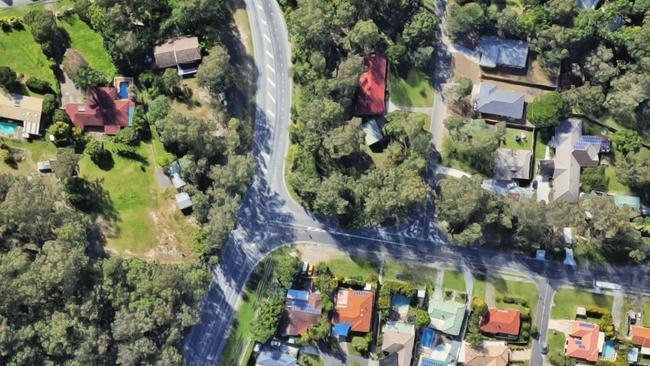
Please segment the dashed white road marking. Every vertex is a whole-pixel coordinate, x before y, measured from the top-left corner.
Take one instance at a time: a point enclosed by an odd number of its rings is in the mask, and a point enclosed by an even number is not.
[[[261,17],[260,20],[263,25],[267,25],[267,23],[264,17]]]
[[[263,34],[264,39],[270,43],[271,43],[271,39],[270,38],[267,34]]]
[[[266,53],[271,59],[274,59],[274,55],[272,53],[267,50]]]
[[[267,77],[267,80],[272,87],[275,88],[276,86],[276,85],[273,80],[269,77]]]
[[[275,113],[273,111],[269,110],[266,112],[273,118],[275,118]]]
[[[269,64],[266,64],[267,68],[273,72],[274,73],[275,73],[275,69]]]
[[[276,101],[271,92],[269,91],[268,90],[267,94],[273,103],[277,102]]]

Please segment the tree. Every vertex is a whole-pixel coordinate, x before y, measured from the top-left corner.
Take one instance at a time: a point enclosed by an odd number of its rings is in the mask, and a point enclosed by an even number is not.
[[[284,299],[278,294],[274,293],[262,302],[255,319],[251,325],[252,334],[255,341],[262,343],[268,342],[275,333],[280,320],[280,315],[284,308]]]
[[[57,121],[48,127],[46,134],[48,137],[53,135],[54,139],[54,144],[57,146],[65,146],[71,143],[72,132],[71,127],[68,123],[61,121]]]
[[[29,26],[33,37],[36,42],[40,44],[44,54],[50,57],[58,59],[62,57],[70,42],[67,33],[57,25],[55,15],[45,8],[32,10],[25,15],[24,20]]]
[[[63,182],[65,182],[69,179],[77,174],[78,170],[78,163],[81,157],[80,155],[74,153],[74,150],[70,149],[57,149],[56,159],[53,163],[54,165],[54,172],[56,177]]]
[[[454,39],[460,39],[469,37],[471,33],[479,32],[482,29],[485,18],[483,8],[477,3],[473,2],[469,2],[461,6],[454,2],[451,2],[448,7],[445,25],[446,30],[450,37]]]
[[[496,25],[497,33],[500,37],[507,38],[519,38],[523,32],[520,25],[519,20],[520,14],[514,9],[510,7],[506,7],[506,8],[499,12],[495,15],[496,19]]]
[[[348,157],[352,157],[360,153],[364,138],[364,133],[360,126],[361,126],[361,119],[356,118],[348,123],[334,129],[330,131],[323,141],[323,147],[331,159],[342,159]]]
[[[346,38],[353,49],[357,49],[365,53],[374,51],[378,45],[382,38],[382,36],[376,24],[371,20],[359,20],[348,33]]]
[[[0,87],[7,89],[12,87],[17,81],[17,76],[15,72],[10,68],[6,66],[0,66]]]
[[[215,96],[231,87],[235,80],[234,73],[230,64],[230,57],[227,51],[224,47],[218,45],[212,48],[203,60],[197,71],[197,80],[200,86],[208,89],[213,96]]]
[[[317,189],[317,194],[313,206],[316,211],[328,216],[339,216],[343,215],[348,211],[349,203],[345,196],[347,183],[345,177],[336,171],[334,174],[323,180],[321,184]]]
[[[30,77],[26,82],[26,86],[32,91],[40,94],[53,93],[53,91],[52,87],[49,82],[34,77]]]
[[[584,62],[584,68],[586,72],[590,77],[593,82],[600,84],[606,84],[607,82],[618,74],[618,70],[611,62],[614,56],[612,50],[604,46],[600,45],[586,56]]]
[[[453,116],[444,121],[451,137],[451,145],[448,150],[450,155],[468,163],[475,169],[486,174],[491,174],[493,169],[495,152],[505,137],[505,123],[500,123],[494,126],[488,125],[484,120],[475,120],[465,121]]]
[[[550,0],[544,5],[544,10],[546,10],[548,17],[551,22],[563,25],[571,25],[571,21],[574,17],[578,11],[577,2],[570,0]]]
[[[638,119],[636,112],[640,106],[650,98],[650,74],[646,73],[639,73],[628,71],[628,72],[611,80],[611,87],[609,91],[604,105],[620,123],[629,128],[636,129],[639,127],[637,119]]]
[[[87,92],[92,89],[99,86],[107,83],[105,76],[99,72],[89,67],[85,67],[80,69],[76,76],[74,80],[75,86],[85,92]]]
[[[440,219],[446,221],[453,229],[451,230],[459,232],[471,222],[480,222],[480,216],[489,212],[490,206],[493,205],[489,202],[493,199],[492,194],[482,189],[481,186],[482,181],[479,176],[474,176],[470,178],[464,177],[459,179],[451,178],[444,179],[439,182],[439,193],[436,200],[437,212]],[[462,205],[457,204],[462,201]]]
[[[156,125],[160,121],[164,119],[171,111],[171,106],[168,98],[162,95],[157,97],[149,104],[146,116],[149,123]]]
[[[110,156],[110,152],[105,149],[103,142],[93,139],[88,142],[84,151],[90,158],[95,164],[100,165]]]
[[[621,129],[612,134],[612,141],[614,145],[614,148],[623,153],[623,155],[627,155],[632,152],[637,152],[642,146],[641,140],[638,134],[631,130],[625,129]]]
[[[163,74],[162,78],[162,82],[164,86],[167,95],[173,96],[177,95],[179,90],[181,86],[182,79],[174,68],[167,68]]]
[[[402,34],[403,41],[412,48],[426,46],[435,46],[435,32],[436,34],[438,24],[436,19],[432,12],[425,10],[418,11],[404,27]]]
[[[581,187],[584,192],[600,191],[603,192],[607,191],[608,189],[609,178],[605,174],[605,168],[603,165],[598,167],[589,167],[583,168],[581,175]]]
[[[603,105],[605,101],[605,94],[601,85],[592,85],[587,83],[581,86],[572,88],[562,93],[562,98],[566,100],[570,106],[580,112],[588,115],[597,117],[603,114]]]
[[[445,93],[447,97],[454,100],[458,100],[463,98],[471,94],[473,86],[473,82],[469,79],[464,77],[454,77],[451,81]]]
[[[278,255],[272,257],[273,265],[273,270],[274,278],[276,278],[280,284],[282,286],[286,289],[291,288],[294,281],[300,270],[301,266],[301,262],[297,257],[292,256],[287,253],[286,255]]]
[[[408,316],[417,328],[424,327],[429,325],[431,321],[429,313],[426,310],[415,307],[410,307]]]
[[[114,141],[118,143],[134,146],[138,145],[140,140],[138,139],[140,138],[135,128],[131,127],[125,127],[120,130],[114,138]]]
[[[557,125],[560,121],[562,119],[568,116],[570,112],[570,108],[568,104],[558,92],[550,92],[548,93],[537,97],[527,106],[527,117],[529,121],[537,127],[548,127]]]

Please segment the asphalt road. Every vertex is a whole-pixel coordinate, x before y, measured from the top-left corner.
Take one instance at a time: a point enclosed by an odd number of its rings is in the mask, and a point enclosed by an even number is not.
[[[257,81],[257,109],[253,153],[259,164],[253,183],[243,200],[238,216],[238,225],[221,253],[221,264],[213,268],[213,281],[202,306],[199,324],[193,327],[186,339],[184,356],[188,365],[212,366],[217,364],[228,336],[242,289],[249,275],[258,261],[273,250],[298,241],[305,241],[333,245],[352,255],[389,256],[395,258],[437,263],[448,267],[469,268],[474,271],[505,271],[523,274],[536,282],[540,296],[536,323],[542,334],[540,341],[533,344],[532,365],[542,365],[539,347],[543,343],[554,289],[567,284],[589,284],[595,279],[617,282],[630,289],[650,290],[650,279],[645,276],[647,268],[615,267],[571,268],[557,262],[542,262],[514,253],[474,248],[448,246],[443,232],[429,220],[432,214],[430,209],[421,210],[408,225],[398,228],[366,228],[359,230],[344,230],[330,219],[311,214],[290,199],[284,180],[284,161],[288,146],[288,129],[291,103],[290,48],[286,27],[281,10],[275,1],[263,0],[245,0],[253,38]]]

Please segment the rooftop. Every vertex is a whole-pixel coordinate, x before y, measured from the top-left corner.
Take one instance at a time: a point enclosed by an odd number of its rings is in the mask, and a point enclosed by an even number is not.
[[[201,60],[201,54],[199,48],[198,37],[184,37],[182,38],[171,39],[160,45],[155,47],[154,54],[156,65],[160,68],[164,68],[190,63]]]
[[[498,89],[495,83],[481,83],[474,101],[476,111],[485,114],[499,116],[511,119],[520,119],[523,117],[524,105],[524,96],[523,94],[503,89]]]
[[[630,338],[632,343],[638,346],[645,347],[650,347],[650,328],[643,327],[641,326],[635,325],[631,327],[631,331]]]
[[[87,103],[70,103],[65,105],[65,109],[70,118],[72,123],[83,130],[89,127],[103,127],[105,133],[113,135],[117,133],[120,128],[128,126],[131,124],[134,102],[128,99],[120,99],[116,91],[113,87],[101,87],[90,90],[87,95]]]
[[[493,36],[484,36],[480,38],[479,51],[481,55],[479,64],[484,67],[490,68],[494,68],[498,66],[502,66],[520,68],[526,68],[528,52],[528,45],[525,41],[505,39]]]
[[[384,325],[383,332],[382,352],[397,353],[397,365],[402,366],[410,366],[412,357],[413,349],[415,341],[415,329],[413,325],[393,321],[389,321]]]
[[[42,110],[43,99],[17,94],[6,93],[0,92],[0,117],[8,119],[22,122],[24,132],[34,135],[39,135]]]
[[[376,143],[381,141],[384,137],[381,131],[381,127],[379,123],[376,119],[372,119],[360,125],[365,134],[365,142],[368,147]]]
[[[500,180],[525,179],[531,179],[531,170],[532,152],[528,150],[515,150],[500,148],[496,150],[495,159],[495,179]]]
[[[356,108],[356,115],[362,116],[383,114],[385,110],[385,85],[388,59],[383,55],[375,54],[369,54],[364,57],[364,65],[369,69],[360,75],[359,85],[360,85]]]
[[[521,324],[519,311],[514,309],[502,310],[491,308],[484,318],[480,328],[482,332],[493,334],[505,334],[514,336],[518,336]]]
[[[476,348],[465,342],[460,358],[463,362],[465,366],[504,366],[508,365],[510,352],[509,348],[504,343],[485,342],[481,348]]]
[[[350,323],[352,332],[366,332],[370,331],[374,298],[374,294],[369,291],[362,291],[349,289],[339,289],[336,296],[335,309],[332,321],[334,324],[341,323]]]
[[[297,359],[293,356],[288,353],[281,351],[283,350],[268,347],[264,347],[264,348],[257,357],[255,365],[258,366],[297,366],[298,364]]]
[[[604,335],[599,335],[601,334],[599,325],[585,322],[573,321],[571,333],[567,340],[566,349],[566,355],[570,357],[593,362],[598,361],[599,355],[599,349],[604,341]]]
[[[321,313],[321,297],[319,293],[311,293],[307,291],[289,289],[287,295],[285,305],[285,311],[283,312],[280,329],[283,336],[296,336],[305,333],[310,325],[317,324],[319,321]]]
[[[434,299],[430,299],[428,311],[431,319],[431,326],[435,329],[447,334],[456,336],[460,334],[461,328],[463,323],[466,307],[465,309],[465,304],[458,303],[453,301],[446,301]]]

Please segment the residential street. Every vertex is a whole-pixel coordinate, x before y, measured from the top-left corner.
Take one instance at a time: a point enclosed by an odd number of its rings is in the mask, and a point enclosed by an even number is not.
[[[254,183],[243,200],[238,217],[239,226],[233,232],[221,255],[222,263],[214,268],[212,286],[204,301],[200,321],[186,338],[185,357],[188,365],[213,365],[217,363],[227,339],[242,289],[255,264],[265,255],[277,248],[299,241],[306,241],[334,245],[352,255],[362,253],[380,258],[384,255],[399,259],[407,259],[451,265],[474,271],[505,271],[519,273],[532,279],[537,283],[540,296],[537,316],[541,339],[533,343],[531,365],[542,365],[540,344],[544,342],[553,290],[564,284],[590,284],[593,279],[606,279],[630,288],[650,290],[650,280],[644,275],[646,269],[622,267],[569,267],[557,262],[541,262],[520,254],[474,248],[448,246],[443,231],[433,224],[429,225],[429,217],[415,217],[412,223],[400,228],[367,228],[352,231],[341,228],[330,219],[311,214],[290,199],[284,180],[284,161],[288,146],[288,126],[290,119],[291,95],[291,80],[289,75],[290,47],[282,13],[276,1],[246,0],[255,49],[257,74],[257,111],[253,153],[259,164]],[[429,211],[423,210],[424,215],[430,215]]]

